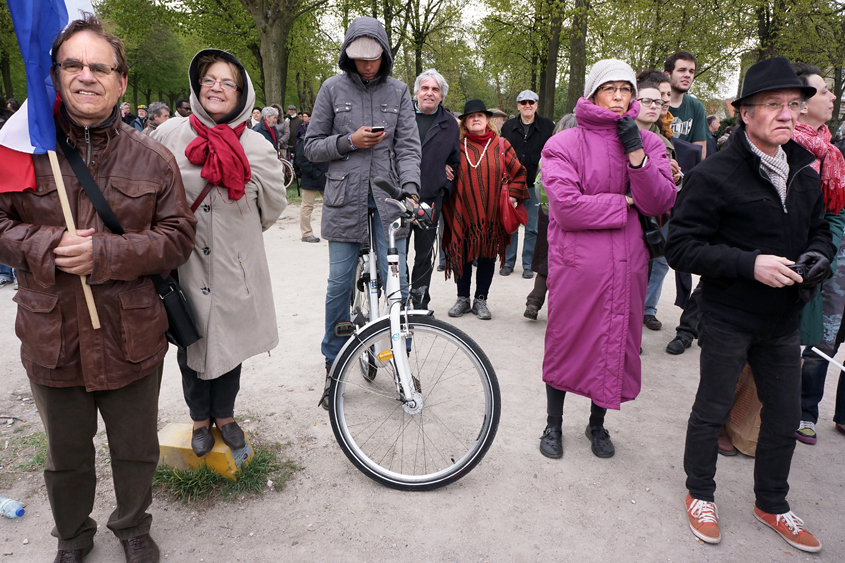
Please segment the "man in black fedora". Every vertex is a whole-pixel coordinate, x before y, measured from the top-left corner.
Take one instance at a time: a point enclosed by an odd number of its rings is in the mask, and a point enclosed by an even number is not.
[[[815,157],[790,139],[805,99],[815,94],[815,88],[802,85],[786,58],[773,58],[756,63],[747,71],[736,106],[741,119],[730,145],[704,161],[687,175],[669,226],[666,256],[673,269],[701,275],[700,383],[687,427],[684,466],[687,477],[687,514],[692,532],[706,543],[719,543],[721,538],[714,501],[718,432],[728,419],[739,374],[747,362],[752,370],[762,408],[754,471],[755,517],[778,533],[795,548],[815,553],[822,547],[791,510],[787,501],[788,478],[800,414],[801,370],[797,314],[827,276],[835,251],[827,223],[822,219],[823,201],[819,176],[812,167]]]

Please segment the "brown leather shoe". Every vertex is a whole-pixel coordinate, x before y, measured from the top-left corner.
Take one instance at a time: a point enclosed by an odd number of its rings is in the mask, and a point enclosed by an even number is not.
[[[93,543],[85,548],[73,550],[58,550],[56,557],[53,563],[84,563],[84,557],[90,553],[93,548]]]
[[[192,449],[197,457],[203,457],[209,453],[213,449],[215,442],[214,436],[212,434],[209,427],[203,427],[193,430],[191,444]]]
[[[160,552],[158,547],[149,534],[134,537],[127,540],[120,540],[122,545],[127,563],[159,563],[160,559]]]
[[[232,450],[239,450],[245,447],[246,443],[244,434],[236,422],[232,422],[219,427],[219,429],[224,443]]]

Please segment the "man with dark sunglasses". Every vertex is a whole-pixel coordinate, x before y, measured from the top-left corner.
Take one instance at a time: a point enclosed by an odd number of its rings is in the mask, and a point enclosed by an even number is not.
[[[525,202],[529,219],[525,227],[522,256],[523,278],[528,279],[534,278],[531,266],[537,234],[539,202],[534,185],[542,149],[553,133],[554,123],[551,119],[536,115],[539,98],[537,94],[529,90],[523,90],[517,97],[519,116],[509,120],[502,127],[501,136],[508,140],[515,150],[521,163],[526,169],[530,198]],[[500,271],[500,275],[506,276],[513,272],[516,260],[518,243],[518,231],[513,234],[506,253],[506,262]]]

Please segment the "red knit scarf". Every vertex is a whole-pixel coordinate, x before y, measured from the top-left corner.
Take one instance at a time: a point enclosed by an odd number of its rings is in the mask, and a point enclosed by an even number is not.
[[[490,140],[491,140],[496,136],[494,132],[487,126],[486,132],[481,135],[477,135],[466,132],[466,138],[479,144],[484,145]]]
[[[821,188],[823,192],[826,209],[838,215],[845,206],[845,159],[840,151],[830,142],[832,136],[827,126],[823,125],[817,130],[803,123],[797,122],[792,138],[803,147],[812,153],[817,159],[813,167],[821,176]]]
[[[246,121],[233,128],[226,124],[219,124],[209,130],[193,113],[189,119],[198,136],[188,145],[185,151],[186,156],[193,165],[202,165],[201,177],[205,179],[213,185],[227,188],[229,200],[238,200],[242,198],[245,192],[245,183],[251,179],[251,169],[249,163],[239,139],[246,127]]]

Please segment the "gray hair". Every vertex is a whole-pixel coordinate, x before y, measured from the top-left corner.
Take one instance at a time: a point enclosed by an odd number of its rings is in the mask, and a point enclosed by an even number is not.
[[[276,108],[272,107],[264,107],[261,111],[262,120],[266,120],[270,117],[275,116],[279,117],[279,112]]]
[[[155,102],[149,105],[148,111],[147,109],[148,113],[151,117],[160,117],[161,111],[166,109],[169,115],[171,112],[169,108],[165,103],[161,102]]]
[[[443,100],[447,97],[449,88],[448,84],[443,76],[439,72],[432,68],[422,72],[416,79],[414,85],[413,94],[415,98],[418,93],[421,83],[426,80],[433,78],[438,84],[441,90]]]
[[[123,102],[120,106],[121,109],[126,106],[127,107],[131,107],[129,103],[130,102]]]

